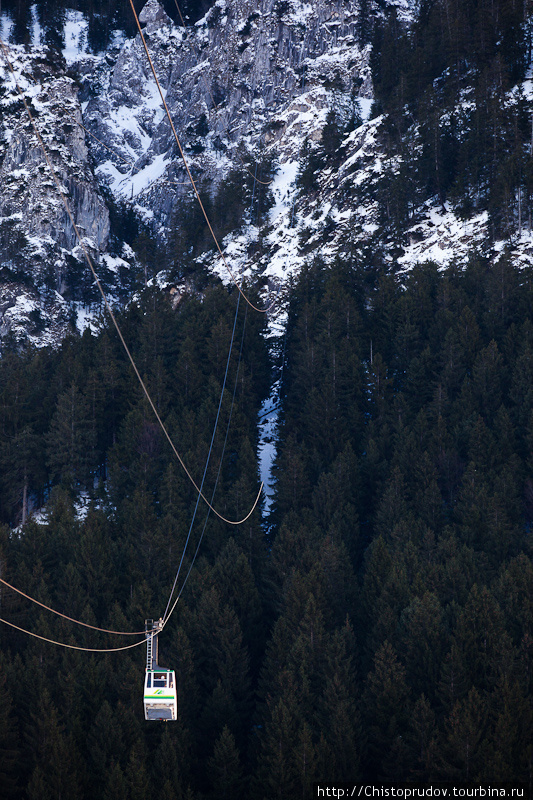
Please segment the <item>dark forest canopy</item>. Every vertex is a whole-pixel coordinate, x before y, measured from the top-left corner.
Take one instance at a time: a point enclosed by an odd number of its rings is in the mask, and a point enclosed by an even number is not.
[[[0,784],[2,797],[178,800],[310,798],[313,780],[531,781],[533,709],[533,272],[516,268],[510,248],[493,257],[473,251],[466,266],[425,263],[404,274],[382,247],[368,246],[364,255],[326,265],[314,256],[290,288],[281,389],[281,410],[273,513],[230,529],[212,516],[185,593],[161,639],[161,663],[177,671],[180,719],[173,726],[145,723],[141,709],[145,649],[101,656],[62,650],[0,625]],[[113,330],[103,322],[99,333],[71,337],[57,350],[19,350],[8,343],[0,360],[0,576],[43,602],[92,625],[135,631],[164,609],[195,506],[196,494],[173,457],[139,389]],[[383,3],[362,2],[360,38],[372,42],[376,108],[386,112],[387,152],[401,156],[399,172],[384,173],[379,198],[383,227],[399,248],[404,230],[425,197],[451,203],[465,218],[482,209],[490,213],[492,237],[511,236],[533,208],[530,116],[521,94],[509,95],[531,61],[530,7],[512,0],[423,2],[411,33],[400,26],[394,12],[371,16]],[[158,407],[195,478],[202,474],[218,404],[236,307],[236,295],[196,270],[194,258],[206,245],[193,208],[170,242],[171,260],[189,251],[184,278],[196,285],[173,310],[166,293],[145,289],[120,317],[121,327]],[[256,415],[280,370],[264,338],[264,318],[240,309],[221,422],[207,476],[208,497],[215,481],[235,384],[235,404],[214,505],[232,519],[248,511],[258,488]],[[112,647],[116,641],[58,620],[2,587],[2,617],[45,636],[89,647]],[[117,25],[132,34],[126,4],[77,4],[90,17],[89,44],[100,51]],[[249,186],[235,173],[213,205],[222,233],[233,228],[248,200]],[[315,166],[299,176],[301,191],[311,191],[319,164],[335,167],[341,132],[330,117]],[[31,2],[4,2],[20,42],[28,36]],[[51,45],[65,6],[36,3]],[[161,262],[132,218],[131,241],[144,241],[151,276]],[[115,208],[113,224],[125,239],[128,220]],[[205,507],[192,532],[195,547],[205,518]],[[85,517],[76,510],[82,494],[90,505]],[[41,503],[46,513],[19,525]],[[189,3],[191,20],[206,7]]]
[[[274,515],[266,536],[257,514],[244,527],[231,530],[212,518],[185,594],[161,641],[161,662],[178,670],[179,723],[161,727],[143,721],[141,696],[144,651],[101,656],[64,651],[1,627],[0,739],[3,743],[0,777],[13,796],[124,797],[308,797],[313,779],[529,780],[532,712],[532,559],[533,313],[531,272],[517,270],[505,255],[496,266],[473,254],[466,271],[426,264],[405,276],[403,287],[381,266],[312,264],[297,280],[290,303]],[[1,510],[6,523],[20,515],[24,479],[30,495],[52,480],[46,522],[28,522],[20,536],[3,527],[0,558],[5,579],[70,615],[108,628],[137,630],[165,602],[190,519],[195,494],[174,463],[140,395],[112,332],[67,341],[58,352],[7,353],[0,362]],[[165,418],[196,475],[201,471],[220,387],[235,305],[225,289],[210,287],[202,300],[192,295],[173,312],[166,297],[148,296],[142,309],[133,306],[123,320],[124,330]],[[258,319],[248,314],[235,410],[217,502],[234,517],[250,505],[256,487],[255,416],[269,385],[269,365]],[[73,643],[103,646],[97,635],[72,628],[3,590],[2,614],[23,627]],[[72,502],[83,485],[94,499],[85,520],[77,518]],[[68,450],[65,432],[76,418],[80,437]]]

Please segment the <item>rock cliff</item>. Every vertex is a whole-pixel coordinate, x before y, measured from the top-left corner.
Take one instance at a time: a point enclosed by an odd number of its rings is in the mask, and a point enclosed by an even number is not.
[[[229,167],[238,162],[236,151],[244,146],[256,155],[266,147],[276,147],[281,159],[296,155],[301,145],[301,137],[295,137],[294,119],[307,114],[317,124],[307,125],[306,134],[318,139],[326,114],[319,113],[335,104],[347,114],[350,98],[372,96],[368,61],[369,49],[357,45],[358,2],[305,2],[218,0],[205,18],[190,29],[176,27],[155,0],[149,0],[140,16],[151,55],[175,125],[194,170],[210,181],[213,192]],[[88,128],[123,159],[135,163],[134,171],[95,140],[90,147],[98,164],[98,172],[118,196],[135,200],[164,221],[175,202],[188,193],[184,170],[139,36],[125,44],[101,92],[89,100],[84,115]],[[157,190],[157,181],[175,181],[171,189]],[[85,75],[85,86],[95,85],[94,77],[90,72]]]
[[[429,258],[443,265],[466,258],[472,247],[485,248],[490,238],[486,211],[461,220],[451,206],[430,198],[409,213],[403,230],[391,232],[384,223],[390,198],[387,181],[400,175],[402,156],[388,152],[387,118],[369,113],[372,102],[371,49],[362,33],[366,15],[382,16],[393,8],[400,25],[407,26],[418,10],[418,0],[331,0],[217,0],[202,20],[186,27],[171,20],[156,0],[148,0],[139,16],[154,65],[190,169],[202,192],[223,212],[228,178],[248,184],[247,206],[220,228],[222,245],[235,273],[261,280],[265,287],[279,285],[316,255],[327,262],[340,256],[364,261],[370,249],[402,270]],[[167,256],[165,269],[186,256],[195,268],[212,270],[228,281],[226,270],[207,237],[196,251],[175,241],[175,228],[197,205],[139,35],[133,38],[117,37],[118,47],[97,55],[78,50],[67,67],[61,57],[39,48],[10,48],[18,79],[31,105],[74,213],[112,300],[129,300],[128,277],[136,266],[134,254],[110,233],[110,210],[122,209],[146,226]],[[6,66],[0,66],[0,338],[8,333],[40,343],[57,341],[91,303],[99,304],[74,236]],[[263,162],[270,166],[269,210],[260,215],[254,209]],[[529,259],[533,248],[531,236],[521,227],[512,244],[517,258]],[[161,274],[158,281],[176,280],[179,269]],[[418,147],[416,125],[411,132],[412,148]],[[522,87],[528,103],[533,95],[531,87]],[[502,248],[496,243],[491,251],[495,258]]]
[[[85,280],[80,274],[84,268],[79,258],[79,244],[16,86],[22,90],[62,188],[69,200],[75,221],[96,260],[106,249],[109,236],[109,214],[90,166],[84,131],[80,126],[82,116],[76,84],[49,52],[42,50],[26,52],[19,48],[10,48],[10,58],[16,78],[5,62],[0,65],[1,106],[0,113],[2,140],[0,151],[0,246],[1,250],[0,335],[11,333],[17,338],[28,338],[38,344],[54,342],[68,330],[71,311],[66,300],[76,300],[76,287]]]

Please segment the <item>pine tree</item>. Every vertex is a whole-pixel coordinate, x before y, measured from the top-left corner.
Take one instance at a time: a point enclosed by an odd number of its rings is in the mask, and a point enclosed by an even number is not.
[[[432,593],[427,592],[421,597],[416,597],[404,611],[401,617],[403,646],[408,679],[412,688],[422,692],[429,701],[433,701],[447,638],[443,618],[443,612],[437,597]]]
[[[368,368],[367,389],[369,400],[369,406],[371,415],[377,422],[382,423],[388,406],[390,402],[390,396],[392,384],[392,380],[388,372],[387,366],[379,353],[374,353],[370,364]]]
[[[319,703],[319,713],[320,729],[328,747],[327,769],[330,773],[338,776],[339,780],[354,780],[358,778],[361,766],[361,758],[364,744],[359,709],[357,705],[358,686],[354,670],[355,648],[353,629],[347,619],[344,627],[333,635],[328,650],[328,662],[324,672],[325,677],[323,693]],[[319,750],[325,750],[321,740]]]
[[[228,603],[234,610],[239,620],[244,639],[253,653],[258,656],[262,650],[263,638],[261,629],[262,607],[261,599],[250,563],[245,554],[237,546],[235,540],[231,538],[216,560],[212,575],[223,603]]]
[[[49,468],[54,476],[60,478],[65,486],[72,488],[79,484],[86,487],[89,483],[91,472],[95,465],[93,433],[90,423],[90,415],[88,405],[76,385],[72,384],[68,390],[59,396],[56,409],[47,438]]]
[[[416,780],[429,781],[436,774],[437,748],[437,732],[435,712],[423,693],[414,704],[407,731],[406,738],[410,752],[408,760],[410,773]]]
[[[269,701],[268,713],[264,731],[261,737],[261,751],[258,767],[258,790],[262,792],[265,798],[283,800],[287,797],[295,797],[300,787],[300,777],[298,767],[294,762],[294,746],[299,725],[299,716],[294,687],[288,674],[284,680],[284,696],[275,702]]]
[[[12,700],[6,687],[6,677],[2,670],[0,674],[0,784],[2,788],[2,792],[6,798],[17,797],[19,792],[17,784],[17,763],[20,757],[18,738],[18,733],[12,714],[13,705]]]
[[[113,762],[106,776],[106,788],[102,798],[105,800],[127,800],[128,796],[128,791],[125,777],[120,765]]]
[[[315,746],[313,742],[313,738],[311,729],[307,722],[304,722],[299,730],[293,753],[294,767],[295,772],[298,776],[298,795],[307,800],[312,797],[312,783],[319,778],[322,765],[326,763],[324,758],[318,759],[318,752],[320,745]]]
[[[386,537],[390,536],[393,529],[402,519],[406,515],[407,509],[405,498],[406,492],[404,479],[402,474],[398,468],[395,468],[390,478],[389,484],[383,495],[376,514],[376,527],[377,533]]]
[[[499,683],[493,695],[493,704],[492,713],[493,723],[487,737],[489,741],[487,763],[487,778],[498,781],[515,780],[519,774],[525,777],[526,751],[526,743],[529,737],[527,732],[531,724],[531,703],[524,690],[525,686],[521,682],[502,673]]]
[[[505,628],[515,646],[519,646],[528,637],[533,637],[533,566],[529,557],[524,553],[510,560],[508,564],[502,565],[500,576],[497,583],[495,592],[499,603],[505,616]]]
[[[317,174],[323,166],[323,160],[318,148],[314,146],[306,139],[302,147],[300,162],[302,165],[297,177],[297,186],[305,193],[315,192],[318,188],[318,181]]]
[[[101,794],[108,783],[109,775],[115,773],[117,782],[117,791],[120,796],[120,785],[123,779],[119,774],[120,770],[119,763],[124,760],[125,753],[122,738],[122,733],[109,703],[105,700],[92,725],[87,737],[87,747],[91,762],[90,779],[91,791],[96,795]]]
[[[180,707],[178,704],[178,720],[174,726],[165,726],[158,743],[154,758],[150,760],[152,768],[152,780],[157,797],[180,798],[185,798],[187,791],[187,784],[194,766],[194,759],[191,752],[189,732],[183,725],[180,715]]]
[[[479,353],[474,365],[472,375],[472,385],[474,396],[478,403],[481,412],[486,420],[492,420],[501,404],[502,398],[502,382],[503,360],[499,352],[497,343],[493,340],[488,346]]]
[[[326,122],[323,128],[320,143],[325,155],[325,161],[328,166],[337,164],[340,160],[341,155],[339,151],[342,141],[342,132],[339,126],[336,113],[333,109],[330,109],[326,117]]]
[[[190,637],[197,663],[202,665],[199,677],[201,695],[203,699],[202,710],[197,712],[204,735],[204,746],[212,747],[212,741],[225,724],[230,725],[238,743],[244,735],[250,710],[250,699],[249,657],[237,616],[229,606],[221,604],[218,592],[213,588],[202,593],[196,610],[191,620]],[[205,630],[211,631],[210,637],[206,639]]]
[[[128,797],[132,800],[151,800],[152,796],[150,789],[151,788],[146,765],[146,757],[141,742],[135,742],[131,752],[125,772],[126,783],[128,788]]]
[[[468,599],[458,618],[454,639],[462,658],[463,671],[468,676],[469,684],[475,686],[479,691],[492,689],[497,680],[500,669],[507,658],[511,647],[509,637],[505,630],[502,612],[492,593],[485,587],[479,587],[475,584],[472,588]]]
[[[390,756],[398,736],[402,736],[409,714],[409,691],[405,677],[405,670],[399,661],[391,644],[386,641],[375,654],[373,670],[367,675],[364,705],[368,734],[368,749],[372,773],[379,775],[383,769],[386,761]]]
[[[28,796],[33,800],[44,798],[68,797],[74,800],[81,797],[78,775],[75,765],[79,759],[72,742],[64,733],[56,707],[51,701],[49,692],[45,689],[41,696],[37,713],[33,714],[32,727],[28,731],[28,744],[33,758],[30,762],[31,776],[28,786]]]
[[[34,432],[30,426],[25,426],[6,447],[1,458],[3,470],[2,484],[7,494],[6,501],[11,508],[16,507],[21,525],[25,524],[28,518],[31,492],[37,488],[37,481],[44,483],[44,477],[41,465],[42,455],[42,440]]]
[[[487,713],[486,704],[474,686],[465,699],[456,703],[446,721],[445,734],[439,748],[440,757],[439,771],[441,779],[469,781],[483,779],[486,752],[486,744],[484,738]]]
[[[213,755],[209,761],[209,770],[213,796],[222,800],[238,800],[244,796],[245,783],[243,777],[238,750],[233,735],[226,724],[215,744]]]

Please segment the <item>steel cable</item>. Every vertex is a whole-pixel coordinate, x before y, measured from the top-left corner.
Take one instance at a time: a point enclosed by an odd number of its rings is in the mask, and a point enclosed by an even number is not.
[[[85,623],[70,617],[50,607],[30,596],[8,582],[1,578],[0,577],[0,582],[10,589],[44,609],[53,613],[67,620],[96,631],[98,631],[118,635],[140,635],[144,633],[144,631],[131,632],[117,631],[102,628]]]
[[[145,643],[146,639],[140,641],[130,645],[116,648],[90,648],[71,645],[48,638],[27,630],[8,621],[0,617],[0,622],[1,622],[19,631],[28,635],[47,642],[70,649],[87,652],[116,652],[131,649]]]
[[[202,478],[200,489],[203,489],[203,487],[208,467],[221,410],[223,397],[227,380],[237,321],[240,301],[240,295],[238,295],[234,322],[230,344],[226,366],[213,432],[206,462]],[[192,530],[198,508],[200,495],[198,495],[185,544],[176,575],[167,604],[163,618],[165,620],[172,598],[185,556]]]
[[[216,478],[211,498],[211,502],[213,502],[220,475],[222,464],[228,437],[233,411],[237,387],[241,361],[243,346],[247,312],[247,306],[245,309],[245,316],[239,356],[236,373],[235,382],[225,438]],[[195,561],[204,535],[209,518],[210,510],[208,509],[202,530],[193,558],[181,587],[170,611],[164,620],[163,627],[165,626],[174,610],[184,590]]]
[[[197,485],[174,444],[158,412],[138,369],[129,349],[97,275],[86,247],[74,219],[72,212],[54,169],[43,141],[27,102],[18,82],[5,45],[0,37],[0,46],[12,75],[19,95],[23,103],[55,184],[58,190],[68,216],[92,275],[99,290],[106,308],[111,318],[117,333],[147,400],[170,446],[190,481],[205,503],[209,505],[209,501],[204,496]],[[256,499],[249,513],[241,520],[236,521],[227,519],[214,508],[210,506],[211,510],[223,521],[232,525],[239,525],[246,521],[254,511],[260,497],[262,484]]]
[[[193,178],[180,141],[177,133],[156,72],[140,23],[139,19],[133,4],[133,0],[129,0],[130,4],[151,70],[153,75],[173,134],[190,181],[195,193],[204,217],[216,247],[232,280],[245,301],[255,310],[260,313],[267,313],[274,305],[278,295],[266,308],[262,309],[255,305],[244,293],[240,287],[221,248],[206,211],[195,182]]]

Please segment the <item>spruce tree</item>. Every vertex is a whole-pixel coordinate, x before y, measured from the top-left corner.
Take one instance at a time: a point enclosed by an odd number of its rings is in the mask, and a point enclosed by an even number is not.
[[[90,422],[90,412],[85,399],[76,385],[72,383],[68,390],[59,396],[55,413],[47,436],[48,464],[53,476],[60,479],[66,487],[73,488],[80,484],[85,487],[89,485],[91,472],[95,465],[93,455],[93,432]]]
[[[240,800],[244,795],[245,783],[243,777],[239,754],[234,738],[226,724],[215,744],[213,754],[208,763],[213,796],[222,800]]]

